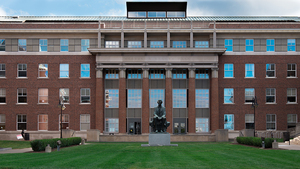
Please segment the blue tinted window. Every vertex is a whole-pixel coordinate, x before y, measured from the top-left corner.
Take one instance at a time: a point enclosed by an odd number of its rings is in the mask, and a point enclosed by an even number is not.
[[[148,17],[166,17],[166,12],[148,12]]]
[[[164,41],[150,41],[150,48],[164,48]]]
[[[225,51],[233,51],[233,40],[231,39],[225,39],[225,43],[224,41],[225,46],[224,46],[227,50]]]
[[[69,77],[69,64],[60,64],[60,76],[61,78],[65,78]]]
[[[196,96],[196,108],[209,108],[209,89],[197,89],[195,90],[196,92],[195,91]]]
[[[187,106],[187,96],[186,98],[187,94],[186,89],[173,89],[173,108],[186,108]]]
[[[150,108],[158,107],[156,106],[158,105],[157,102],[158,100],[162,100],[163,101],[162,105],[164,106],[164,102],[165,94],[164,89],[151,89],[149,90],[149,94]]]
[[[246,39],[245,43],[246,47],[246,51],[254,51],[254,46],[253,39]]]
[[[186,41],[173,41],[173,48],[186,48]]]
[[[172,74],[172,78],[175,79],[186,79],[187,77],[187,70],[185,69],[173,69]]]
[[[0,51],[5,51],[5,39],[0,39]]]
[[[245,77],[254,77],[254,64],[245,64]]]
[[[47,39],[40,39],[39,42],[39,51],[43,51],[47,52]]]
[[[209,48],[209,42],[207,41],[195,41],[195,48]]]
[[[141,48],[142,44],[141,46],[141,41],[128,41],[128,48]]]
[[[106,98],[105,105],[106,103],[105,107],[108,108],[119,108],[119,90],[117,89],[106,89],[105,92],[105,100]]]
[[[142,79],[142,70],[140,69],[128,69],[127,72],[127,78],[130,79]]]
[[[269,51],[275,51],[275,46],[274,39],[267,39],[266,44],[266,50]]]
[[[89,45],[89,39],[81,39],[81,51],[88,51]]]
[[[233,64],[224,64],[224,77],[233,77]]]
[[[165,79],[164,70],[165,69],[151,69],[150,72],[149,78],[152,79]]]
[[[255,96],[254,92],[254,88],[245,88],[245,102],[252,102],[252,100]]]
[[[146,16],[146,12],[128,12],[128,17],[136,18],[143,17],[145,18]]]
[[[116,69],[106,69],[105,72],[105,79],[118,79],[119,77],[119,71]]]
[[[66,51],[67,53],[68,49],[68,39],[61,39],[60,42],[60,51]]]
[[[19,39],[18,42],[18,51],[27,51],[27,43],[26,39]]]
[[[185,12],[167,12],[167,17],[185,17]]]
[[[266,77],[275,77],[275,64],[266,64]]]
[[[232,114],[225,114],[224,117],[224,129],[233,130],[234,130],[234,115]]]
[[[128,107],[129,108],[141,108],[142,106],[141,107],[142,101],[142,95],[141,91],[142,93],[141,89],[128,89],[128,95],[127,93],[128,101],[127,99]]]
[[[195,72],[195,79],[209,79],[209,70],[207,69],[196,69]]]
[[[287,51],[295,51],[295,39],[288,39],[287,42]]]
[[[224,88],[224,103],[234,103],[234,93],[233,88]]]
[[[196,133],[205,132],[209,132],[209,118],[196,118]]]
[[[90,64],[81,64],[81,77],[90,77]]]

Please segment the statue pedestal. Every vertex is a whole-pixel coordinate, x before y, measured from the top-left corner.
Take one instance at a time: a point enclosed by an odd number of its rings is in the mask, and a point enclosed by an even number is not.
[[[178,144],[170,144],[170,134],[168,133],[150,133],[149,136],[149,144],[142,144],[141,146],[145,147],[148,146],[178,146]]]

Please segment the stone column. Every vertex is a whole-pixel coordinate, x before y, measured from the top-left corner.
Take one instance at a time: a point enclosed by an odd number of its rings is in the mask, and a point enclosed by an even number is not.
[[[190,48],[193,48],[194,47],[193,40],[194,42],[193,37],[193,31],[191,29],[190,36]]]
[[[213,48],[216,48],[217,47],[217,43],[216,40],[217,42],[216,37],[216,26],[214,21],[214,26],[213,39]]]
[[[149,113],[150,115],[149,109],[150,111],[149,104],[149,68],[143,68],[143,73],[142,90],[142,134],[149,133]]]
[[[173,124],[172,107],[172,68],[166,68],[166,75],[165,92],[165,105],[164,103],[166,110],[166,120],[170,122],[170,126],[168,127],[167,132],[172,133],[173,131]]]
[[[210,116],[211,132],[213,133],[216,131],[214,130],[220,129],[219,122],[220,124],[219,117],[219,103],[218,80],[218,68],[212,68],[211,79],[211,86],[210,91],[211,89],[210,106],[210,112],[211,110]]]
[[[195,68],[189,68],[189,79],[188,102],[188,133],[195,133],[195,122],[196,118],[195,111]]]
[[[97,129],[101,132],[105,131],[104,130],[104,86],[103,73],[103,69],[101,68],[96,68],[96,105],[95,122],[96,126],[95,129]]]
[[[144,48],[147,48],[147,43],[148,45],[147,40],[147,33],[145,29],[144,34]]]
[[[119,68],[119,133],[125,134],[126,132],[126,116],[127,112],[126,105],[126,72],[126,68]]]

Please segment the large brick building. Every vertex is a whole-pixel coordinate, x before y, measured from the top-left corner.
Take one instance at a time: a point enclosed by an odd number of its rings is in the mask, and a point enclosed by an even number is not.
[[[219,16],[210,17],[204,16],[186,17],[186,2],[157,2],[153,3],[127,2],[127,17],[85,16],[0,16],[0,134],[9,134],[14,135],[24,129],[40,138],[44,135],[58,135],[60,128],[61,111],[58,105],[60,96],[64,94],[63,127],[84,133],[88,129],[97,129],[104,134],[148,134],[151,130],[149,125],[157,99],[162,99],[167,112],[167,120],[172,123],[167,132],[175,134],[209,134],[218,129],[227,129],[237,131],[247,128],[254,128],[260,131],[270,130],[283,131],[299,122],[300,108],[297,100],[300,86],[298,75],[300,60],[300,21],[299,17]],[[259,103],[255,110],[251,107],[252,99],[255,95]]]

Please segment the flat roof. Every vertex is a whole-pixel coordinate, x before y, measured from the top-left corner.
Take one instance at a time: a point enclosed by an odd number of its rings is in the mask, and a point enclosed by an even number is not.
[[[185,11],[186,13],[187,6],[187,2],[126,2],[127,8],[127,12],[132,11]]]

